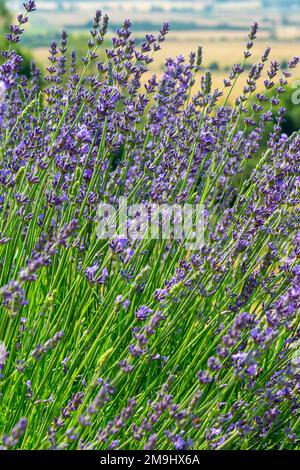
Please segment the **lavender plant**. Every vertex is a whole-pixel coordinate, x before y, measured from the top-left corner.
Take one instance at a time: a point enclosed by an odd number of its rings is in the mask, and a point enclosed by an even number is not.
[[[211,73],[201,70],[202,48],[187,61],[181,56],[167,60],[161,79],[153,76],[143,85],[149,63],[165,39],[169,26],[165,23],[157,35],[148,34],[139,45],[133,41],[129,19],[117,31],[101,62],[98,54],[108,28],[108,18],[97,10],[91,29],[86,55],[80,61],[68,47],[68,35],[63,31],[60,44],[51,42],[45,88],[41,88],[40,71],[33,63],[30,80],[19,74],[21,59],[14,49],[36,4],[29,0],[8,33],[9,49],[1,53],[5,59],[0,69],[0,323],[0,436],[3,449],[299,449],[300,245],[299,219],[300,157],[300,137],[297,132],[288,138],[281,130],[285,110],[278,105],[298,58],[291,59],[288,70],[280,71],[279,62],[268,60],[270,49],[249,69],[241,95],[232,103],[232,89],[246,72],[245,62],[249,59],[258,28],[257,23],[251,28],[242,63],[234,65],[221,90],[213,89]],[[117,205],[121,195],[131,203],[203,204],[205,211],[204,245],[198,251],[190,251],[182,241],[121,237],[105,240],[97,237],[97,208],[101,201]],[[256,163],[250,175],[246,176],[249,159]],[[264,91],[257,84],[263,79]]]

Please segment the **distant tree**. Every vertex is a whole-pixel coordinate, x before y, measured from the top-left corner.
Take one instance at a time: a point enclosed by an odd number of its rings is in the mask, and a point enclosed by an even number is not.
[[[297,89],[288,87],[286,91],[281,98],[281,104],[286,110],[285,119],[282,126],[283,132],[290,136],[295,131],[299,130],[300,122],[300,103],[294,102],[294,98],[296,90]],[[296,93],[296,98],[300,95]]]
[[[213,62],[209,65],[209,69],[212,71],[216,71],[219,70],[219,66],[218,62]]]

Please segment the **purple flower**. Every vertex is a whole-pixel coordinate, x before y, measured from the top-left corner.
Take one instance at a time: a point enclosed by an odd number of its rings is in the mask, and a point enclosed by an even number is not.
[[[144,446],[144,450],[154,450],[155,448],[156,443],[158,438],[157,434],[153,434],[151,435],[150,435]]]
[[[220,369],[221,367],[221,363],[220,365],[219,359],[213,356],[211,356],[208,360],[208,366],[212,371],[216,371]]]
[[[12,316],[15,316],[20,310],[24,306],[28,305],[28,301],[26,300],[24,291],[21,287],[19,282],[15,281],[10,281],[10,283],[0,289],[0,297],[2,297],[4,306],[8,309]]]
[[[135,316],[139,321],[145,321],[148,317],[153,311],[151,309],[144,305],[143,305],[136,311]]]
[[[36,10],[36,4],[34,0],[29,0],[28,2],[24,3],[23,2],[24,8],[25,8],[27,12],[31,12],[35,10]]]
[[[199,370],[201,371],[198,372],[198,379],[201,384],[207,384],[211,383],[213,379],[212,378],[209,374],[208,372]]]
[[[113,440],[109,445],[109,450],[115,449],[119,444],[119,441],[117,440]]]
[[[64,332],[62,331],[58,331],[52,338],[48,340],[43,344],[38,344],[32,352],[32,356],[37,360],[40,360],[43,356],[45,354],[49,351],[55,348],[62,339],[64,336]]]
[[[109,275],[108,270],[105,266],[99,274],[99,264],[96,260],[93,265],[89,267],[84,270],[85,275],[90,284],[94,285],[101,284],[105,284],[106,281]]]
[[[7,88],[4,81],[0,81],[0,106],[5,100],[6,92]]]
[[[173,435],[169,432],[171,431],[165,431],[166,437],[167,435],[168,440],[170,440],[176,450],[186,450],[192,447],[193,445],[193,441],[190,439],[184,440],[181,434],[177,434]]]
[[[22,438],[26,431],[27,427],[27,419],[23,417],[20,420],[14,427],[11,432],[10,435],[4,435],[2,439],[5,447],[6,449],[10,449],[14,447],[19,441]]]

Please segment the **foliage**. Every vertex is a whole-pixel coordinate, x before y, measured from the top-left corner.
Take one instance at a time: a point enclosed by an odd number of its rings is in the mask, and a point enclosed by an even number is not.
[[[7,8],[5,0],[0,0],[0,50],[5,50],[7,46],[7,42],[3,36],[2,38],[2,32],[7,31],[12,20],[12,18],[8,8]],[[29,51],[23,48],[16,47],[16,52],[21,55],[23,59],[22,64],[20,69],[20,73],[29,76],[30,74],[30,65],[33,59]],[[1,56],[0,58],[0,64],[2,63]]]
[[[281,130],[285,109],[277,107],[288,80],[299,59],[294,57],[283,72],[275,60],[268,64],[269,49],[247,73],[245,69],[257,32],[257,23],[251,28],[242,63],[234,66],[224,81],[224,90],[213,90],[210,72],[201,72],[201,48],[186,61],[182,56],[167,60],[161,81],[153,76],[141,90],[141,79],[169,30],[165,23],[157,35],[148,34],[138,47],[131,39],[131,23],[126,19],[101,60],[97,56],[108,26],[108,18],[97,11],[80,75],[75,52],[69,56],[67,32],[62,33],[60,44],[51,42],[45,89],[40,86],[40,71],[33,66],[29,80],[18,73],[22,59],[14,48],[36,3],[30,0],[8,36],[9,43],[0,72],[0,302],[0,409],[1,444],[3,449],[246,449],[299,449],[299,336],[300,250],[299,223],[300,136],[297,132],[288,137]],[[111,203],[121,211],[119,196],[127,196],[129,204],[200,204],[204,206],[204,245],[193,253],[183,239],[156,240],[129,236],[133,228],[139,233],[139,214],[133,213],[126,232],[105,241],[97,233],[99,202]],[[246,73],[245,87],[233,106],[228,105],[234,85]],[[251,174],[237,185],[236,178],[242,175],[248,162],[260,156]],[[262,144],[268,123],[273,123],[266,150]],[[257,82],[264,78],[265,93],[256,93]],[[192,90],[195,81],[200,81],[200,89],[193,97]]]

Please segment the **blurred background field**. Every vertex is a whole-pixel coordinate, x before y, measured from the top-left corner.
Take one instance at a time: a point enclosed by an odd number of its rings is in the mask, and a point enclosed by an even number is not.
[[[53,38],[58,37],[60,29],[67,29],[71,36],[71,41],[79,53],[85,54],[89,23],[95,11],[98,7],[110,16],[110,35],[126,17],[132,19],[135,36],[138,41],[145,33],[156,32],[163,20],[171,23],[171,31],[166,42],[151,66],[151,71],[160,74],[166,57],[174,56],[180,53],[186,56],[200,45],[204,46],[204,67],[213,70],[216,85],[220,87],[224,74],[232,64],[240,61],[250,24],[254,21],[259,21],[260,29],[253,57],[252,62],[260,56],[267,45],[272,46],[272,56],[284,64],[293,55],[300,52],[300,0],[162,0],[106,0],[102,1],[76,0],[38,0],[38,12],[32,15],[31,24],[23,38],[23,45],[30,50],[38,62],[45,63],[48,53],[48,44]],[[1,0],[13,14],[21,10],[23,0]]]
[[[213,73],[213,85],[222,89],[223,81],[233,63],[241,63],[244,48],[250,26],[256,20],[260,26],[252,57],[248,61],[248,66],[258,60],[268,45],[272,47],[271,58],[280,61],[282,68],[286,67],[288,61],[292,56],[300,55],[300,0],[137,0],[92,0],[37,0],[38,11],[32,15],[30,26],[22,38],[22,46],[42,67],[47,65],[48,45],[52,39],[59,39],[59,34],[62,29],[68,30],[70,48],[75,49],[80,57],[85,54],[89,28],[95,10],[99,8],[110,16],[109,38],[126,17],[132,19],[134,35],[137,41],[142,40],[144,34],[157,31],[164,20],[171,24],[171,30],[161,50],[156,54],[154,62],[150,66],[149,73],[145,75],[145,81],[152,74],[161,75],[166,58],[182,54],[187,58],[191,51],[196,51],[199,46],[203,46],[203,69],[210,69]],[[0,0],[0,4],[5,4],[13,16],[22,8],[22,0]],[[240,93],[244,82],[240,79],[231,97],[231,101]],[[300,111],[291,108],[290,115],[299,115],[300,122]],[[300,70],[295,78],[300,78]],[[286,100],[289,106],[291,100]]]

